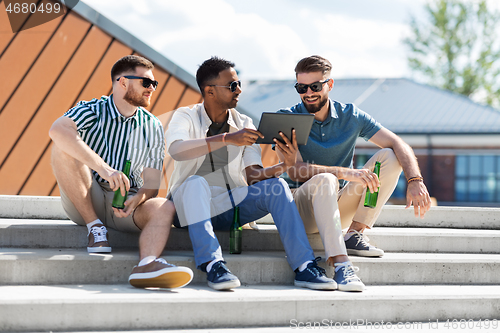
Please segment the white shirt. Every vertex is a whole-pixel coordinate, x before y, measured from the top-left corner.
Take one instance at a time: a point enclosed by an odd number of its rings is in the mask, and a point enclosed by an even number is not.
[[[212,123],[206,112],[203,102],[189,107],[183,107],[176,110],[169,124],[166,134],[166,150],[168,152],[172,143],[179,140],[201,139],[205,138],[209,127]],[[227,145],[229,166],[228,167],[230,176],[236,186],[248,186],[246,179],[245,168],[249,166],[256,165],[262,166],[261,155],[261,147],[257,144],[249,146],[241,146]],[[190,176],[195,174],[202,164],[207,155],[202,156],[191,160],[179,161],[174,160],[174,170],[168,185],[168,192],[170,193],[178,187]],[[229,128],[229,133],[235,132],[245,128],[256,129],[251,119],[234,109],[230,109],[228,119]]]

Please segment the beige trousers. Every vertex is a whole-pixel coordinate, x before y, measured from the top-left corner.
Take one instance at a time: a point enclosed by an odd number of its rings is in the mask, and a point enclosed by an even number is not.
[[[373,226],[383,207],[395,189],[402,169],[392,149],[381,149],[367,161],[363,168],[373,170],[376,161],[381,162],[380,177],[380,187],[376,208],[370,208],[364,207],[366,189],[361,183],[350,182],[339,192],[339,183],[337,177],[329,173],[323,173],[314,176],[293,192],[294,198],[305,227],[307,233],[310,234],[319,232],[324,246],[327,258],[339,255],[347,255],[342,230],[348,228],[353,221],[365,224],[369,229]]]

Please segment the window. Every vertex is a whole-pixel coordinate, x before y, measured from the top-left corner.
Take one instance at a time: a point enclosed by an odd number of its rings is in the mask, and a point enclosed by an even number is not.
[[[492,155],[457,155],[455,166],[455,200],[463,202],[500,202],[500,156]]]

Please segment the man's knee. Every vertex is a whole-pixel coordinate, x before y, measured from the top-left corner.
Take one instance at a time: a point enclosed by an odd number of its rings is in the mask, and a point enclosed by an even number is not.
[[[390,165],[401,170],[402,170],[402,168],[397,157],[392,148],[383,148],[376,153],[377,157],[377,160],[383,161],[386,165]]]
[[[73,158],[62,150],[55,144],[52,145],[51,156],[51,160],[53,168],[56,164],[56,166],[63,161],[65,161],[69,159],[75,159]]]
[[[173,202],[164,198],[155,197],[149,199],[139,206],[138,206],[134,212],[134,219],[141,229],[143,229],[145,225],[151,221],[155,221],[155,223],[158,223],[170,225],[172,224],[175,212],[175,208]]]
[[[205,196],[210,197],[210,187],[207,181],[202,176],[192,175],[185,180],[173,193],[174,204],[176,200],[180,200],[184,201],[191,197],[195,195],[199,198],[205,195]]]
[[[308,186],[310,194],[311,193],[317,194],[318,192],[322,195],[337,195],[339,188],[339,182],[338,178],[334,175],[330,173],[321,173],[312,177]]]
[[[282,178],[272,178],[268,180],[271,182],[272,186],[271,185],[272,194],[277,195],[283,194],[292,197],[290,189],[288,183]]]
[[[196,175],[191,175],[193,176],[189,176],[184,182],[183,185],[190,186],[200,187],[208,189],[210,188],[208,183],[206,179],[203,177]]]
[[[52,145],[51,154],[51,164],[53,171],[61,162],[63,152],[54,144]]]
[[[174,203],[168,199],[156,197],[155,198],[151,198],[146,201],[145,204],[149,203],[150,204],[152,208],[151,209],[158,211],[158,213],[164,216],[172,217],[174,215],[175,211]]]
[[[312,177],[311,179],[317,182],[322,183],[332,184],[334,185],[338,184],[338,178],[334,175],[331,173],[321,173]]]

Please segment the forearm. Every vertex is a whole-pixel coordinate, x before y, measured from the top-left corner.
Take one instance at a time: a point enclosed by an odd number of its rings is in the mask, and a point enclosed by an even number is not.
[[[265,168],[255,167],[249,167],[246,174],[247,176],[247,183],[250,185],[266,179],[274,178],[278,177],[287,171],[287,167],[286,167],[285,163],[279,163],[273,166]]]
[[[414,177],[421,177],[421,173],[418,164],[417,159],[412,148],[402,140],[400,139],[392,148],[400,164],[407,179]]]
[[[196,139],[181,141],[182,140],[176,141],[171,144],[168,152],[174,160],[182,161],[187,160],[194,159],[205,155],[212,151],[217,150],[227,145],[224,139],[224,134],[221,134],[201,139]]]
[[[369,141],[373,143],[382,148],[391,148],[396,156],[404,172],[407,179],[414,177],[419,177],[421,175],[417,160],[414,153],[412,148],[398,136],[393,133],[385,128],[382,128],[374,135],[372,137]]]
[[[345,171],[351,169],[341,167],[316,165],[301,161],[296,163],[295,166],[290,168],[287,172],[291,180],[298,182],[304,182],[308,180],[315,175],[323,173],[330,173],[334,175],[340,179],[345,179]]]
[[[93,170],[101,174],[106,170],[111,170],[111,167],[96,153],[81,139],[72,120],[68,118],[61,118],[54,123],[49,132],[49,136],[57,147],[65,153],[86,165]]]

